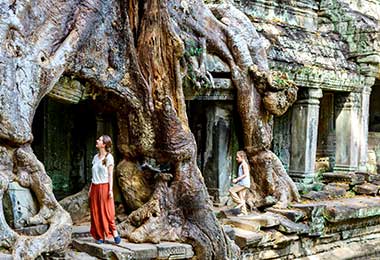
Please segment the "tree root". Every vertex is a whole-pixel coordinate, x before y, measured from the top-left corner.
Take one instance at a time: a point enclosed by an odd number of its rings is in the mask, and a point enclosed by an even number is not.
[[[1,246],[12,249],[12,255],[15,260],[22,259],[35,259],[40,253],[57,251],[66,248],[71,241],[71,219],[69,214],[65,212],[55,199],[52,191],[51,182],[45,171],[43,166],[37,159],[28,145],[14,150],[8,149],[8,155],[14,154],[13,172],[12,169],[8,169],[8,174],[0,173],[0,198],[2,202],[4,192],[7,190],[10,181],[17,181],[25,187],[29,187],[35,194],[40,205],[40,211],[34,216],[30,217],[27,221],[28,226],[43,224],[49,225],[47,232],[38,236],[26,236],[17,234],[7,223],[4,217],[2,203],[0,205],[0,228]],[[3,157],[0,160],[3,163]],[[0,165],[4,168],[4,164]],[[7,149],[3,147],[2,150]]]

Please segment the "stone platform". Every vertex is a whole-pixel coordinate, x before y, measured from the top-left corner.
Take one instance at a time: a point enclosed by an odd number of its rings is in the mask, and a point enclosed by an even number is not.
[[[253,213],[247,216],[237,217],[227,213],[219,214],[221,222],[225,225],[225,229],[232,229],[228,234],[233,238],[242,251],[242,259],[317,259],[380,259],[380,198],[361,196],[356,197],[314,202],[305,202],[293,205],[287,209],[268,208],[265,213]]]
[[[134,259],[138,260],[153,259],[191,259],[194,255],[194,253],[191,245],[180,243],[166,242],[162,242],[158,244],[142,243],[141,244],[129,243],[123,238],[119,245],[114,244],[112,240],[108,240],[103,244],[97,244],[94,239],[90,237],[89,229],[89,225],[83,225],[81,226],[74,226],[72,235],[73,239],[72,244],[74,249],[87,254],[98,259]]]
[[[380,197],[357,196],[353,198],[342,198],[333,200],[317,201],[305,201],[292,205],[287,209],[267,208],[265,212],[254,212],[245,216],[236,216],[239,212],[235,210],[223,210],[216,213],[227,235],[240,247],[242,256],[238,259],[250,260],[257,259],[300,259],[304,260],[357,259],[380,259]],[[124,238],[119,245],[115,245],[111,240],[103,244],[97,244],[90,236],[88,223],[81,226],[73,226],[72,245],[63,256],[46,256],[42,259],[65,259],[82,260],[105,259],[191,259],[195,256],[192,246],[188,244],[165,242],[157,244],[150,244],[146,243],[140,244],[129,243]],[[0,259],[12,259],[10,255],[0,253]]]

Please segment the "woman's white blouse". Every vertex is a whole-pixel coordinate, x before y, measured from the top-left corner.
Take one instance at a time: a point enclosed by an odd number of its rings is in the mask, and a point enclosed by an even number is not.
[[[109,179],[108,178],[108,170],[107,170],[109,166],[114,165],[114,159],[112,155],[113,154],[108,153],[106,157],[106,165],[103,164],[103,158],[99,158],[97,153],[94,157],[92,163],[92,183],[97,184],[99,184],[108,183]]]

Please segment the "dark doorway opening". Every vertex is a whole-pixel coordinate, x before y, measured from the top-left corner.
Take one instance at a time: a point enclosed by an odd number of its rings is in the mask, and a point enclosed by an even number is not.
[[[104,134],[110,135],[116,145],[116,120],[115,115],[99,112],[99,107],[92,101],[82,101],[77,104],[67,103],[63,103],[49,97],[45,97],[41,102],[36,112],[32,127],[34,138],[32,145],[33,150],[37,157],[44,165],[47,173],[53,181],[53,192],[58,200],[70,195],[79,192],[87,184],[91,182],[91,176],[92,158],[96,152],[95,141],[99,135]]]

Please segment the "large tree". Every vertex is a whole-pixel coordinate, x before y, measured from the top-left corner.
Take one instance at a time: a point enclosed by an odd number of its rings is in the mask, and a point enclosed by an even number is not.
[[[119,129],[118,148],[125,158],[117,167],[123,194],[127,199],[129,190],[126,174],[140,170],[135,166],[143,161],[154,162],[156,166],[166,166],[165,170],[155,171],[141,177],[151,190],[125,221],[119,225],[121,234],[134,242],[157,242],[164,240],[191,242],[199,259],[230,259],[237,253],[214,216],[202,176],[196,164],[196,144],[188,125],[182,86],[184,77],[190,75],[194,83],[201,82],[213,83],[204,67],[204,57],[206,53],[220,57],[231,68],[231,78],[237,91],[237,105],[243,126],[245,147],[255,171],[255,193],[259,198],[271,194],[277,196],[280,207],[299,197],[294,184],[287,175],[280,161],[269,149],[272,138],[272,114],[281,115],[296,98],[296,88],[290,84],[276,85],[268,68],[264,44],[247,17],[231,5],[223,4],[206,6],[201,0],[151,0],[147,1],[131,0],[57,0],[13,1],[0,2],[0,103],[0,200],[12,180],[31,189],[37,197],[40,209],[37,215],[29,219],[28,225],[49,224],[49,231],[37,237],[22,236],[10,228],[0,213],[0,246],[11,249],[15,259],[32,259],[42,253],[64,249],[70,242],[71,218],[57,202],[52,192],[51,181],[30,147],[32,141],[31,126],[36,108],[43,97],[50,92],[59,79],[63,76],[90,83],[87,91],[102,95],[108,110],[116,111]],[[193,56],[191,48],[196,48],[198,54]]]

